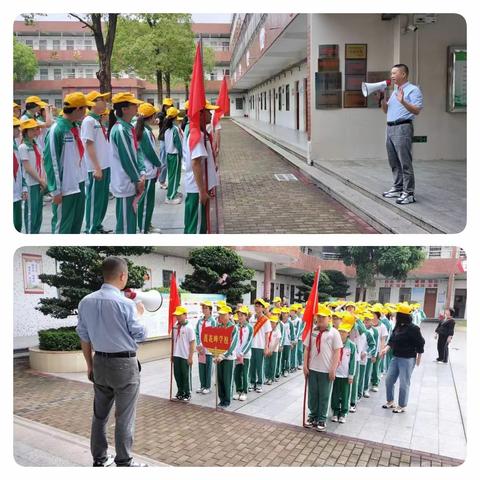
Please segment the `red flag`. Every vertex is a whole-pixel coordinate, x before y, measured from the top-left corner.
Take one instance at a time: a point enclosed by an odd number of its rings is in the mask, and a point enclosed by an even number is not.
[[[217,111],[216,109],[213,119],[213,123],[214,127],[218,124],[220,120],[224,115],[229,114],[230,102],[228,91],[227,79],[224,75],[220,89],[216,104],[220,107]]]
[[[204,109],[205,105],[205,96],[204,77],[200,44],[197,44],[197,46],[189,92],[189,104],[188,115],[190,124],[189,143],[190,151],[193,151],[194,147],[197,145],[201,138],[200,123],[200,111]]]
[[[177,306],[180,306],[181,304],[176,282],[175,272],[173,272],[171,276],[169,306],[168,329],[168,333],[170,334],[173,328],[174,323],[175,319],[173,314]]]
[[[320,268],[317,269],[311,291],[308,298],[304,313],[303,320],[305,323],[305,327],[302,336],[302,341],[305,342],[305,340],[310,333],[312,329],[313,325],[313,320],[314,316],[318,310],[318,286],[319,280]]]

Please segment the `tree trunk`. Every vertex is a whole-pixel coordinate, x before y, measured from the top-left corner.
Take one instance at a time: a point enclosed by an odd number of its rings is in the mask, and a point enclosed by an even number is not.
[[[165,72],[166,90],[167,97],[171,97],[171,79],[170,72],[167,72],[166,74]]]
[[[160,70],[156,70],[157,93],[158,99],[158,105],[162,106],[163,100],[163,80],[162,71]]]

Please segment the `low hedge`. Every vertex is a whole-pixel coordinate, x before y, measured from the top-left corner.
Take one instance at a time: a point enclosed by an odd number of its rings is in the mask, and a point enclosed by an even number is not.
[[[75,327],[61,327],[61,328],[41,330],[38,332],[39,340],[39,346],[40,350],[57,351],[68,351],[81,350],[80,338],[76,332]]]

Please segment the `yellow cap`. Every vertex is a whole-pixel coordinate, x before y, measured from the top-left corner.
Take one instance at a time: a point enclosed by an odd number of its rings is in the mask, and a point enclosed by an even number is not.
[[[275,298],[274,296],[273,303],[281,302],[282,300],[280,297],[276,296]]]
[[[367,311],[366,311],[361,314],[361,317],[363,317],[363,319],[368,319],[372,320],[373,318],[373,314],[371,312]]]
[[[188,312],[187,308],[182,306],[177,306],[174,312],[173,311],[173,315],[177,316],[185,314],[189,313]]]
[[[13,118],[13,126],[16,127],[20,126],[20,120],[18,118],[14,117]]]
[[[207,306],[213,308],[213,304],[212,301],[206,300],[205,300],[200,303],[201,306]]]
[[[218,105],[211,104],[210,102],[206,101],[205,104],[204,108],[208,110],[216,110],[220,108]]]
[[[96,104],[88,100],[85,95],[81,92],[75,92],[68,94],[64,97],[63,102],[64,108],[77,108],[89,106],[93,106]]]
[[[110,114],[110,110],[111,109],[107,108],[101,113],[102,117],[104,115],[108,115]]]
[[[219,314],[227,314],[232,313],[232,311],[231,307],[227,306],[222,306],[218,311]]]
[[[216,302],[217,307],[227,306],[227,305],[226,301],[222,300],[220,300]]]
[[[344,305],[345,309],[346,308],[350,306],[354,306],[355,308],[356,304],[352,301],[347,301]]]
[[[319,305],[318,311],[316,312],[316,316],[331,316],[332,313],[331,310],[324,306]]]
[[[32,119],[28,119],[26,120],[20,121],[20,128],[22,131],[25,130],[29,129],[38,128],[40,127],[40,123],[39,125],[36,120]]]
[[[184,104],[184,109],[187,110],[188,110],[189,106],[189,100],[186,100]]]
[[[343,311],[342,323],[350,324],[353,326],[355,323],[355,316],[350,312],[345,311],[344,313]]]
[[[343,320],[344,312],[342,311],[332,311],[332,317],[334,316],[338,318],[342,318]]]
[[[13,103],[13,108],[20,108],[22,107],[14,102]]]
[[[47,106],[49,104],[41,100],[41,98],[37,96],[30,96],[26,98],[25,103],[34,103],[42,108]]]
[[[384,308],[382,304],[378,303],[377,303],[373,305],[370,310],[375,313],[377,313],[381,314],[383,312],[383,308]]]
[[[144,103],[143,101],[138,99],[130,92],[119,92],[112,96],[112,103],[114,104],[126,102],[134,104],[140,104]]]
[[[236,322],[239,320],[238,315],[236,312],[233,316],[233,320]]]
[[[254,303],[255,304],[260,303],[264,308],[268,308],[269,306],[269,305],[266,301],[261,298],[257,298]]]
[[[337,327],[338,331],[341,331],[350,332],[352,328],[352,325],[348,323],[343,322]]]
[[[138,114],[142,116],[147,118],[152,116],[160,111],[160,109],[149,103],[146,102],[139,105],[138,110]]]
[[[170,118],[174,118],[178,116],[179,112],[179,110],[173,106],[169,108],[168,107],[166,114],[167,117]]]
[[[104,100],[110,97],[111,93],[108,92],[104,93],[103,94],[97,91],[90,91],[86,96],[87,100],[93,102],[100,98],[104,99]]]
[[[162,104],[162,105],[171,106],[173,105],[173,99],[171,98],[164,98]]]
[[[248,316],[250,315],[250,312],[247,306],[242,306],[237,309],[238,314],[239,313],[242,313]]]
[[[281,309],[281,313],[290,313],[290,309],[287,307],[282,307]]]
[[[276,307],[272,309],[271,313],[275,315],[279,315],[281,314],[283,309],[278,307]]]
[[[272,323],[273,322],[277,323],[279,320],[278,316],[274,315],[270,315],[269,319]]]
[[[405,303],[401,303],[396,305],[396,310],[399,313],[407,314],[410,314],[412,310],[411,306]]]

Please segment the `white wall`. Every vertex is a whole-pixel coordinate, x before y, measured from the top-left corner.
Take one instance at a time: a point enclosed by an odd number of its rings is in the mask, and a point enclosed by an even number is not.
[[[230,116],[233,117],[243,117],[245,113],[249,112],[248,111],[247,98],[248,98],[246,94],[237,94],[231,93],[230,95],[229,93],[230,101]],[[244,108],[242,109],[237,109],[236,106],[236,99],[239,98],[244,98],[244,100],[243,104]]]
[[[344,71],[344,52],[346,43],[368,43],[367,71],[388,71],[392,65],[401,61],[412,67],[411,81],[415,81],[414,48],[414,34],[401,35],[399,27],[408,21],[404,15],[392,21],[382,21],[379,14],[313,14],[312,18],[311,43],[311,61],[312,155],[314,160],[357,159],[386,160],[386,153],[384,143],[386,118],[381,109],[355,108],[328,110],[316,110],[315,105],[315,73],[317,69],[318,44],[339,44],[340,70]],[[466,113],[446,113],[447,55],[447,45],[466,45],[466,26],[463,18],[457,15],[439,15],[436,24],[420,26],[418,31],[419,41],[419,84],[424,95],[424,110],[415,122],[415,134],[428,136],[427,144],[414,144],[414,159],[466,159]]]

